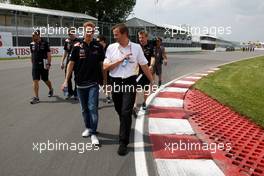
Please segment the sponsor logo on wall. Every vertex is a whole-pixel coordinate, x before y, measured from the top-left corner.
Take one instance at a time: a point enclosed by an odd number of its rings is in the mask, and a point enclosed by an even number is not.
[[[3,47],[1,48],[0,49],[0,58],[4,58],[21,57],[29,57],[31,56],[30,49],[29,47]],[[51,47],[51,55],[55,56],[59,56],[63,54],[63,47]]]

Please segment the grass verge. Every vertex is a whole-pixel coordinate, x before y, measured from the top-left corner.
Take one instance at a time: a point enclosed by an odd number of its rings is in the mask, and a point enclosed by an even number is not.
[[[220,70],[198,81],[193,87],[200,90],[221,103],[230,107],[237,112],[248,117],[253,121],[264,128],[264,56],[246,60],[245,60],[222,66]]]

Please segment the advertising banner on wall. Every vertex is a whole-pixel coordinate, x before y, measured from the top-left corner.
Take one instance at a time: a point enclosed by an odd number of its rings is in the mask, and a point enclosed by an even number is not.
[[[1,47],[0,50],[0,59],[3,58],[22,58],[29,57],[31,56],[30,49],[29,47]],[[57,47],[51,47],[51,55],[54,56],[59,56],[63,55],[63,47],[59,46]]]

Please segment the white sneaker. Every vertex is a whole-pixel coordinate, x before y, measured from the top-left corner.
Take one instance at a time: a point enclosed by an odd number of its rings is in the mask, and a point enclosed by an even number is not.
[[[90,129],[86,128],[82,133],[82,137],[86,137],[90,136]]]
[[[99,141],[96,135],[91,135],[91,139],[92,145],[99,145]]]

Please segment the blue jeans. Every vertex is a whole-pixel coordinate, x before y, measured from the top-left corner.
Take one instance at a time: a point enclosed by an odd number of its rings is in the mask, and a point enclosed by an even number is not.
[[[77,88],[77,93],[79,98],[81,109],[81,110],[85,125],[85,127],[90,129],[91,130],[90,133],[92,134],[96,134],[98,123],[98,104],[99,90],[99,86],[97,85],[95,85],[88,88]]]

